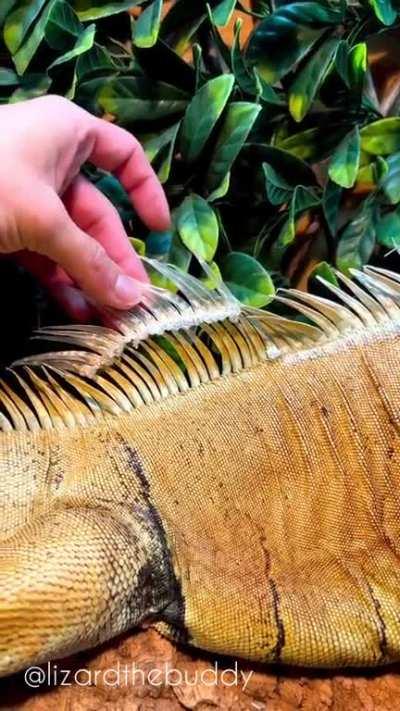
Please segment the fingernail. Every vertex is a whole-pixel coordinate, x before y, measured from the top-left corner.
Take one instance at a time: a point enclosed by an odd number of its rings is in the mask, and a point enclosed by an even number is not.
[[[126,307],[132,306],[140,301],[141,297],[141,291],[138,285],[137,281],[128,276],[122,274],[118,276],[115,284],[114,293],[121,306]]]

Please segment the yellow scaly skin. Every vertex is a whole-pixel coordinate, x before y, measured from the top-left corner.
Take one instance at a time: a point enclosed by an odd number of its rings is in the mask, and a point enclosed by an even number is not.
[[[400,364],[400,325],[362,332],[327,345],[295,352],[120,416],[107,415],[93,425],[69,430],[0,433],[0,674],[4,674],[91,646],[151,619],[162,632],[207,650],[260,661],[330,667],[381,664],[400,659],[400,471],[399,462],[400,388],[397,375]]]

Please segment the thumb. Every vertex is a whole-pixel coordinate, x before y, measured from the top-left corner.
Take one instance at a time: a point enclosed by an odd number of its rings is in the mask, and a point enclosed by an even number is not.
[[[124,309],[129,308],[140,301],[144,285],[140,282],[125,274],[115,262],[110,258],[102,245],[79,228],[72,220],[58,196],[54,196],[58,202],[51,221],[51,228],[41,241],[35,245],[37,251],[51,259],[65,270],[84,293],[98,304]]]

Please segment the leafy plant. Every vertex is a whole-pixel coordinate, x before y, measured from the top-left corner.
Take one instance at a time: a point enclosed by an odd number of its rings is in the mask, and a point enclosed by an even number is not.
[[[52,92],[66,96],[96,114],[118,123],[138,135],[167,193],[173,213],[173,228],[170,233],[148,234],[133,211],[122,188],[113,177],[88,167],[87,174],[117,206],[138,251],[202,275],[199,260],[211,265],[204,283],[211,285],[222,278],[243,303],[265,308],[279,284],[304,284],[304,275],[321,275],[335,284],[334,266],[346,272],[371,260],[384,262],[387,253],[400,245],[400,117],[396,116],[399,103],[392,82],[389,100],[375,67],[380,61],[397,65],[390,51],[399,23],[399,4],[393,0],[294,0],[242,0],[135,0],[3,0],[0,7],[1,39],[0,101],[5,104]]]

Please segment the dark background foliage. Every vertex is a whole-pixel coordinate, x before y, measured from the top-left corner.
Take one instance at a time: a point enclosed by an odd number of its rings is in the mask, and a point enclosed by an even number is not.
[[[221,0],[207,3],[203,0],[2,0],[0,11],[0,101],[5,104],[52,92],[64,95],[95,114],[126,127],[140,138],[166,190],[173,213],[173,228],[170,233],[149,234],[133,212],[117,180],[88,166],[85,172],[116,205],[138,251],[198,274],[211,285],[222,279],[244,303],[267,308],[278,286],[290,285],[323,289],[316,275],[335,282],[334,267],[348,274],[370,261],[397,268],[400,233],[400,126],[398,93],[400,64],[397,60],[398,0],[343,1]],[[64,318],[49,303],[30,277],[7,261],[0,263],[1,328],[5,335],[1,356],[4,363],[26,350],[28,334],[39,324]],[[203,275],[197,257],[209,264],[208,276]],[[170,286],[156,274],[152,276],[158,284]]]

